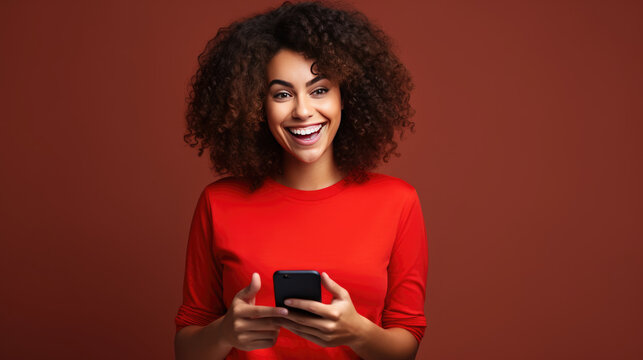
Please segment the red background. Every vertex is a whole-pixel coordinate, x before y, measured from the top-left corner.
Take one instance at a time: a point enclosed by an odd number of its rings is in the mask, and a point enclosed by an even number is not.
[[[401,145],[402,156],[380,170],[414,184],[420,194],[430,240],[430,261],[427,310],[430,323],[418,359],[643,359],[642,181],[643,7],[638,1],[424,1],[357,1],[353,3],[389,33],[414,78],[417,131]],[[196,57],[218,28],[238,18],[278,4],[272,1],[110,1],[6,1],[0,4],[0,84],[1,208],[2,340],[1,359],[171,359],[174,333],[173,318],[179,305],[188,227],[199,192],[213,179],[208,162],[182,142],[186,87],[196,65]]]

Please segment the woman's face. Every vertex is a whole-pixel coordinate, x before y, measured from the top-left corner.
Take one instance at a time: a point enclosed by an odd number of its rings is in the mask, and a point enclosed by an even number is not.
[[[272,58],[267,67],[267,74],[269,85],[265,106],[268,124],[272,134],[288,155],[301,162],[311,164],[323,159],[332,160],[332,143],[340,123],[342,106],[339,87],[337,83],[311,72],[311,67],[314,61],[306,58],[300,54],[283,48]]]

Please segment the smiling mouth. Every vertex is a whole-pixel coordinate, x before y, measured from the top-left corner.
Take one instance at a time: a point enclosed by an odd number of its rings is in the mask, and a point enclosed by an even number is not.
[[[319,139],[322,128],[328,123],[323,123],[321,124],[317,124],[305,127],[288,127],[286,128],[290,134],[296,142],[302,145],[311,145],[315,143]]]
[[[303,127],[287,127],[287,130],[292,134],[298,136],[303,136],[312,134],[319,131],[322,127],[325,124],[316,124],[311,126]]]

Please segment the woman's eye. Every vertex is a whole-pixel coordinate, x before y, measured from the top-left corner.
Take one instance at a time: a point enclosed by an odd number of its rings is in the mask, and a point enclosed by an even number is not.
[[[317,88],[319,89],[315,89],[312,94],[315,95],[322,95],[328,92],[328,89],[324,88]]]
[[[273,95],[273,98],[278,99],[284,99],[290,96],[291,95],[286,92],[280,92]]]

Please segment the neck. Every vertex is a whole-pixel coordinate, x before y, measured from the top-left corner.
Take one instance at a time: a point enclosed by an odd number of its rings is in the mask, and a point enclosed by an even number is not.
[[[332,185],[338,182],[344,177],[337,167],[333,158],[332,148],[329,148],[318,160],[313,163],[305,163],[298,160],[288,153],[284,151],[284,171],[282,175],[278,176],[275,180],[283,185],[300,190],[318,190]]]

